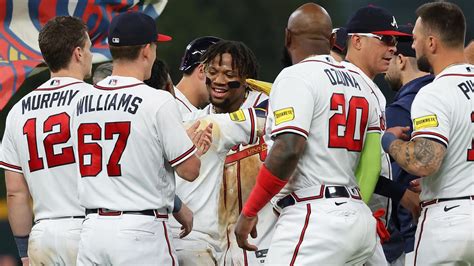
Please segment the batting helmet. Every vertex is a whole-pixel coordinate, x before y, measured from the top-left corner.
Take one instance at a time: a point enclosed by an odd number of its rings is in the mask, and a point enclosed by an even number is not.
[[[211,45],[222,40],[220,38],[212,36],[205,36],[196,39],[190,42],[187,46],[179,68],[180,71],[186,71],[197,64],[202,63],[200,59],[202,55]]]

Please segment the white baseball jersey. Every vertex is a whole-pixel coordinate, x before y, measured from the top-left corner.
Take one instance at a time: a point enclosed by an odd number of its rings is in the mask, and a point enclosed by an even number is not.
[[[281,193],[292,193],[301,199],[293,205],[283,208],[277,222],[267,257],[265,262],[270,265],[355,265],[362,264],[373,254],[376,243],[376,232],[375,221],[368,207],[360,200],[348,198],[324,198],[321,185],[333,185],[351,187],[357,186],[355,174],[367,132],[380,132],[379,118],[376,114],[374,104],[370,102],[367,94],[358,78],[359,74],[348,70],[328,55],[310,57],[282,71],[275,80],[270,94],[269,111],[266,127],[266,132],[269,138],[273,138],[282,133],[290,133],[297,134],[307,139],[305,148],[289,181]],[[272,142],[268,142],[270,155]]]
[[[174,86],[173,88],[175,93],[175,97],[177,102],[180,113],[184,115],[185,114],[186,114],[198,111],[199,109],[194,106],[178,88]]]
[[[171,210],[173,205],[175,192],[175,179],[172,167],[177,166],[195,153],[196,149],[189,138],[182,124],[176,102],[169,93],[151,88],[135,78],[116,76],[110,76],[97,84],[95,90],[81,97],[78,101],[73,120],[74,145],[77,150],[77,156],[81,177],[79,184],[79,197],[81,204],[88,209],[103,208],[121,211],[132,211],[167,208]]]
[[[77,196],[77,184],[78,174],[76,168],[70,128],[71,115],[75,102],[83,90],[89,91],[91,86],[77,79],[66,77],[58,77],[49,80],[20,100],[11,110],[7,118],[0,157],[0,167],[23,174],[26,180],[31,195],[33,199],[33,210],[36,220],[47,218],[55,218],[71,216],[84,216],[84,209],[80,206]]]
[[[380,120],[380,126],[382,133],[385,131],[386,119],[385,113],[386,105],[386,99],[384,95],[377,85],[359,68],[353,64],[346,61],[341,62],[341,64],[351,71],[358,72],[361,85],[369,95],[369,101],[371,101],[375,107],[375,110]],[[371,199],[368,204],[372,211],[374,212],[382,208],[387,212],[382,219],[387,226],[389,217],[391,217],[392,203],[391,199],[381,195],[373,194]],[[381,151],[381,170],[380,175],[382,179],[384,177],[393,180],[389,153],[388,155],[382,148]]]
[[[293,191],[315,185],[327,184],[334,185],[357,186],[354,174],[363,145],[366,131],[371,132],[380,132],[379,119],[363,88],[363,84],[358,83],[358,73],[348,71],[345,67],[339,64],[330,56],[317,56],[308,58],[293,66],[283,70],[275,80],[270,95],[270,101],[265,133],[271,138],[279,134],[288,132],[298,134],[307,139],[306,147],[299,161],[292,177],[281,193],[286,194]],[[272,141],[270,140],[268,149],[271,150]],[[323,128],[322,125],[328,125],[330,128]]]
[[[199,177],[191,183],[180,179],[176,179],[176,193],[181,199],[194,213],[194,220],[193,231],[184,239],[180,240],[178,237],[181,225],[172,219],[170,220],[170,224],[173,229],[173,233],[177,250],[182,249],[186,241],[191,240],[199,240],[209,243],[219,253],[221,249],[221,243],[222,233],[218,219],[218,206],[220,197],[219,193],[223,177],[224,166],[226,155],[233,146],[240,143],[253,143],[257,141],[257,122],[254,109],[242,109],[230,114],[215,114],[212,105],[208,105],[206,108],[189,114],[184,116],[185,121],[189,121],[190,124],[197,119],[201,120],[200,128],[206,127],[209,123],[213,123],[212,143],[210,149],[201,158],[201,168]]]
[[[428,200],[440,198],[448,198],[474,195],[474,69],[474,65],[463,64],[449,67],[438,74],[433,82],[422,88],[415,98],[412,106],[411,113],[414,130],[412,134],[412,140],[421,137],[440,142],[447,147],[446,154],[439,170],[435,173],[422,179],[422,185],[421,200]]]

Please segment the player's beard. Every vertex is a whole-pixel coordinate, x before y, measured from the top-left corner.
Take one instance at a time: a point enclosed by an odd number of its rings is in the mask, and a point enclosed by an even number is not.
[[[417,65],[419,70],[425,72],[432,72],[432,68],[426,56],[424,55],[420,55],[417,59]]]
[[[283,65],[283,67],[288,67],[293,65],[291,56],[287,48],[288,47],[283,47],[282,56],[281,61]]]
[[[230,105],[230,99],[227,98],[225,99],[221,102],[217,102],[213,99],[211,95],[210,94],[209,99],[210,103],[214,106],[222,110],[226,110]]]
[[[402,85],[401,79],[390,76],[386,74],[385,74],[384,78],[387,83],[389,84],[390,88],[394,91],[399,91]]]

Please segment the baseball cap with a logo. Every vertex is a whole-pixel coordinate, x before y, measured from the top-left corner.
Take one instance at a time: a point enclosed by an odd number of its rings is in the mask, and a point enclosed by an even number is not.
[[[369,6],[363,7],[357,10],[351,17],[348,22],[346,26],[347,32],[350,35],[354,33],[369,33],[379,35],[404,36],[412,35],[399,31],[397,23],[395,17],[387,10],[383,8],[370,5]]]
[[[109,29],[108,42],[110,46],[131,46],[147,44],[158,41],[159,42],[171,41],[172,37],[158,33],[155,20],[149,16],[141,12],[127,12],[118,15],[112,19]]]

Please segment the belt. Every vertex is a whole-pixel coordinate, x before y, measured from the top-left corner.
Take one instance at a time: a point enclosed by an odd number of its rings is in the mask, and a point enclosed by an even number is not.
[[[424,201],[420,203],[421,208],[422,207],[425,207],[431,205],[441,202],[451,201],[456,200],[474,200],[474,195],[470,196],[457,197],[449,198],[443,198],[435,199],[427,201]]]
[[[344,186],[329,186],[321,185],[319,194],[311,196],[303,197],[298,197],[296,193],[294,192],[284,197],[275,204],[282,209],[286,207],[294,205],[297,202],[319,199],[324,198],[351,198],[359,200],[361,199],[360,193],[358,188],[350,189]]]
[[[100,216],[119,216],[123,214],[141,215],[152,216],[156,217],[157,218],[168,218],[168,214],[160,214],[157,210],[153,210],[131,211],[119,211],[111,210],[104,208],[98,208],[96,209],[86,209],[86,215],[91,214],[97,214]]]
[[[86,217],[84,216],[64,216],[60,217],[46,218],[42,218],[35,221],[35,223],[37,223],[41,221],[50,220],[68,219],[83,219]]]

